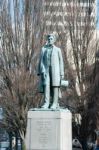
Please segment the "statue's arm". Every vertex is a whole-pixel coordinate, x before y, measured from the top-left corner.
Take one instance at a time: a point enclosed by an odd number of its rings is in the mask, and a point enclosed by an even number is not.
[[[60,72],[61,78],[64,78],[64,66],[62,54],[61,49],[59,49],[59,60],[60,68]]]
[[[38,66],[38,70],[37,74],[40,75],[44,72],[45,68],[44,70],[43,58],[44,54],[44,49],[42,48],[41,50],[39,62]]]
[[[39,61],[37,70],[37,74],[39,77],[40,73],[40,65],[41,59],[39,57]]]

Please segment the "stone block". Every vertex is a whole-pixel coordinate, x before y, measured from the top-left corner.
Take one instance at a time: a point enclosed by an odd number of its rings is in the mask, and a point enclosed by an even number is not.
[[[26,144],[27,150],[72,150],[72,116],[70,111],[66,109],[60,110],[62,109],[54,111],[48,110],[43,110],[29,111],[28,114],[27,132],[26,137]]]

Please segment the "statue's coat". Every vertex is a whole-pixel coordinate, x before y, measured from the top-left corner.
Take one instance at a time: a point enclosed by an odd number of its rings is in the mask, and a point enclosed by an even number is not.
[[[62,54],[60,48],[59,48],[54,45],[53,46],[51,56],[51,66],[52,70],[51,68],[52,74],[52,86],[60,86],[60,82],[61,76],[64,77],[64,70],[63,61]],[[46,44],[44,47],[42,47],[40,58],[40,60],[38,70],[38,75],[41,75],[41,83],[40,83],[41,85],[40,86],[42,90],[42,86],[45,85],[49,84],[47,78],[48,80],[49,73],[48,69],[49,69],[48,61],[47,46]],[[42,79],[42,74],[45,74],[46,75],[45,79]]]

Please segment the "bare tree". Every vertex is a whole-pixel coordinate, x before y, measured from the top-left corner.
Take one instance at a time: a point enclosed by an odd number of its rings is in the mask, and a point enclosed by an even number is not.
[[[1,36],[0,47],[0,104],[4,110],[4,121],[3,123],[6,128],[13,132],[18,132],[18,133],[21,137],[24,144],[25,133],[26,135],[27,113],[28,109],[32,107],[38,106],[40,102],[39,96],[37,93],[37,85],[38,80],[36,76],[37,72],[37,59],[40,47],[42,45],[43,41],[44,28],[43,21],[43,13],[42,0],[37,0],[39,1],[33,0],[3,0],[5,1],[0,1],[0,32]]]
[[[76,92],[79,98],[79,101],[77,101],[77,108],[79,108],[78,111],[81,115],[82,117],[80,137],[81,139],[86,141],[89,134],[88,131],[88,125],[87,121],[89,121],[91,117],[92,116],[87,116],[88,112],[87,100],[86,96],[86,92],[88,87],[88,83],[86,79],[86,77],[88,74],[88,66],[90,66],[90,63],[94,63],[95,61],[95,57],[96,45],[90,42],[92,42],[93,36],[95,32],[95,27],[94,8],[94,1],[85,1],[79,0],[81,1],[74,0],[67,3],[66,7],[67,13],[67,23],[64,28],[68,28],[69,33],[70,37],[70,46],[71,44],[70,50],[72,54],[72,67],[74,71],[75,69],[76,78],[74,86],[74,89],[78,92]],[[92,60],[92,61],[89,60],[93,59]],[[94,46],[91,45],[93,44]]]
[[[90,64],[93,64],[95,61],[95,56],[97,42],[96,44],[95,40],[95,36],[94,38],[95,32],[95,25],[94,6],[95,2],[90,0],[91,1],[76,0],[70,1],[72,0],[64,0],[65,4],[62,11],[63,15],[62,16],[62,23],[65,35],[66,36],[61,37],[60,42],[62,38],[61,47],[63,44],[63,51],[65,63],[65,73],[66,77],[70,80],[71,86],[72,91],[65,92],[64,96],[65,100],[67,95],[67,99],[65,103],[63,101],[63,105],[68,103],[67,101],[69,97],[69,104],[73,107],[75,103],[76,112],[80,113],[82,117],[82,121],[81,130],[86,132],[81,132],[82,137],[83,139],[88,137],[88,127],[86,115],[87,114],[91,115],[88,112],[88,107],[87,102],[86,93],[88,86],[87,78],[88,74],[88,69],[90,68]],[[89,121],[91,117],[92,116],[89,116]]]

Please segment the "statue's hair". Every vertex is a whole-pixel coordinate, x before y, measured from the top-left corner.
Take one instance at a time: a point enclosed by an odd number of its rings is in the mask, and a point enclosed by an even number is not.
[[[47,37],[48,40],[48,37],[53,36],[56,42],[57,36],[54,34],[56,33],[50,33],[52,34],[48,34]]]

